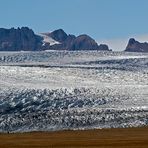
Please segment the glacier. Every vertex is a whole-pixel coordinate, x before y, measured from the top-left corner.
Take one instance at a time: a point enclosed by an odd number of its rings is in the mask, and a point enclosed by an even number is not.
[[[0,132],[17,132],[40,131],[70,130],[83,129],[130,127],[144,126],[148,124],[148,53],[111,52],[87,51],[41,51],[39,52],[0,52]]]

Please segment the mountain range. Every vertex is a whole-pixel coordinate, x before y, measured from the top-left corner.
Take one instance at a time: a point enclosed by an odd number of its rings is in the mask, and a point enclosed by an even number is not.
[[[64,30],[60,29],[50,32],[45,33],[35,34],[33,30],[27,27],[24,27],[20,28],[16,28],[18,29],[12,28],[10,29],[0,28],[0,51],[30,51],[49,50],[73,50],[71,51],[80,50],[87,50],[110,51],[110,50],[108,46],[109,45],[103,44],[98,45],[96,41],[88,35],[84,34],[77,36],[65,33]],[[129,41],[125,51],[130,52],[148,52],[148,43],[141,43],[132,38]]]
[[[52,32],[48,33],[35,34],[32,29],[30,29],[27,27],[23,27],[21,28],[16,28],[18,29],[13,28],[9,29],[0,28],[0,51],[21,51],[19,50],[28,51],[48,50],[93,50],[109,50],[108,46],[104,44],[98,45],[94,39],[93,39],[89,36],[84,34],[82,35],[77,36],[77,37],[73,35],[68,35],[61,29],[56,30]]]

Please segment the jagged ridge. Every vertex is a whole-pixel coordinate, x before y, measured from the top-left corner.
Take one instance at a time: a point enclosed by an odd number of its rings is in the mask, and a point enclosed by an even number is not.
[[[18,29],[13,28],[9,29],[0,28],[0,51],[22,51],[20,50],[27,51],[47,50],[51,49],[62,50],[109,50],[107,45],[102,45],[98,46],[94,39],[93,39],[87,35],[81,35],[77,37],[76,37],[73,35],[68,35],[61,29],[56,30],[50,33],[42,33],[41,35],[37,35],[32,31],[34,30],[27,28],[29,27],[23,27],[21,28],[16,28]],[[53,42],[54,43],[49,42],[50,40],[53,41],[55,41],[55,43]],[[49,38],[51,39],[47,41],[47,37],[51,37]],[[45,38],[46,36],[46,39],[43,38]]]

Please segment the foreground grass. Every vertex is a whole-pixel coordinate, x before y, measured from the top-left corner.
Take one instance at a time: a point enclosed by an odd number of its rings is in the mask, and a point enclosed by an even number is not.
[[[76,131],[69,131],[49,132],[35,132],[27,133],[7,134],[0,134],[0,148],[13,148],[22,147],[20,148],[33,147],[41,148],[43,147],[47,148],[58,147],[62,148],[63,147],[74,148],[78,147],[85,148],[93,147],[100,148],[121,148],[119,147],[126,148],[148,148],[148,127],[142,127],[140,128],[135,128],[115,129],[110,129],[96,130]]]

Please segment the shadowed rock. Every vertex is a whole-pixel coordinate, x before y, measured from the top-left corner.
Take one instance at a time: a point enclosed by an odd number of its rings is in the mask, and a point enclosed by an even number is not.
[[[35,35],[33,31],[27,27],[24,27],[20,28],[16,28],[18,29],[13,28],[9,29],[0,28],[0,51],[21,51],[19,50],[30,51],[30,50],[32,51],[41,49],[42,41],[41,43],[42,38],[36,35]]]
[[[49,36],[55,40],[59,42],[64,42],[68,37],[69,36],[65,33],[63,29],[60,29],[56,30],[52,32],[47,34]]]
[[[57,44],[49,47],[52,49],[61,50],[109,50],[108,46],[103,44],[99,45],[96,43],[94,39],[93,40],[90,36],[83,34],[85,35],[81,35],[77,37],[76,37],[73,35],[68,35],[67,37],[65,36],[66,37],[62,39],[65,41],[61,42],[61,44]]]
[[[96,41],[87,35],[81,35],[74,39],[69,49],[72,50],[97,50],[98,48],[98,44],[95,42]]]
[[[27,51],[46,50],[50,49],[59,50],[109,50],[108,46],[103,44],[99,45],[96,42],[96,41],[89,36],[84,34],[77,37],[73,35],[68,35],[61,29],[56,30],[50,33],[42,33],[48,38],[49,36],[51,40],[55,40],[55,44],[51,44],[50,41],[50,40],[48,42],[44,42],[44,36],[40,36],[35,34],[32,29],[30,29],[27,27],[23,27],[21,28],[16,28],[18,29],[13,28],[9,29],[0,28],[0,51]]]
[[[137,41],[133,38],[131,38],[128,43],[127,47],[126,47],[125,51],[132,52],[148,52],[148,43],[147,42],[141,43]]]

